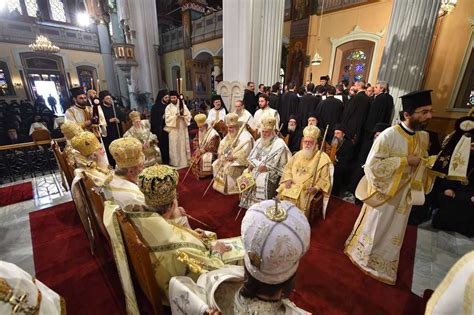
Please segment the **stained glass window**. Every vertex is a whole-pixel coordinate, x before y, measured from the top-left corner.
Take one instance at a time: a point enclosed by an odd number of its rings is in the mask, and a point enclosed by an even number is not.
[[[64,4],[62,0],[49,0],[51,15],[52,20],[64,22],[66,22],[66,15],[64,7]]]
[[[28,16],[35,17],[37,17],[38,6],[37,1],[38,0],[25,0],[25,3],[27,11]]]
[[[366,54],[361,50],[354,50],[347,56],[347,60],[366,60]]]
[[[7,5],[9,12],[11,12],[17,9],[20,13],[21,15],[22,13],[22,8],[21,10],[20,0],[7,0]]]
[[[365,67],[365,63],[359,63],[355,65],[355,72],[360,73],[364,71]]]

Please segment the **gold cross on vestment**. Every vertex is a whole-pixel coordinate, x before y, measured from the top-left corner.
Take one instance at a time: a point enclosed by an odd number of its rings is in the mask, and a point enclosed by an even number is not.
[[[306,167],[301,165],[297,165],[296,171],[297,175],[302,175],[306,173],[307,172],[307,168]]]

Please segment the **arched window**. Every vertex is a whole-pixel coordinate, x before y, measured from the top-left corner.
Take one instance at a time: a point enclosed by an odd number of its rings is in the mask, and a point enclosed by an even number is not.
[[[361,80],[368,82],[369,78],[370,70],[375,43],[367,40],[354,40],[338,46],[336,50],[336,55],[334,68],[336,71],[335,81],[347,80],[350,82]]]
[[[51,19],[55,21],[66,22],[66,14],[64,6],[63,0],[49,0],[50,12]]]
[[[0,96],[11,96],[15,95],[14,89],[12,83],[11,77],[9,72],[7,63],[2,61],[0,61]]]

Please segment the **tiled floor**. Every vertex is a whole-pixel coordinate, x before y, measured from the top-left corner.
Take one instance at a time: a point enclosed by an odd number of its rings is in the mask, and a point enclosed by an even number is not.
[[[425,289],[430,289],[434,290],[457,260],[470,251],[474,250],[474,238],[468,238],[458,233],[441,231],[432,228],[430,222],[426,222],[418,227],[417,244],[415,258],[414,273],[413,277],[412,292],[420,296],[422,296]]]
[[[9,262],[16,264],[31,274],[35,274],[29,218],[29,213],[63,203],[71,200],[70,194],[61,186],[61,179],[59,173],[53,174],[25,180],[20,182],[26,182],[31,181],[33,185],[34,199],[29,200],[0,208],[0,259]]]

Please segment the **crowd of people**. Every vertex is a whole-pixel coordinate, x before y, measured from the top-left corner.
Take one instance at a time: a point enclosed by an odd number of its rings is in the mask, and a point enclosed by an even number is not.
[[[148,116],[134,110],[127,114],[132,124],[128,130],[122,130],[123,112],[115,106],[109,91],[97,93],[79,88],[71,89],[74,103],[65,113],[66,122],[60,127],[67,141],[65,151],[76,175],[71,188],[73,200],[80,200],[78,181],[88,177],[102,194],[104,201],[104,223],[111,241],[130,313],[136,313],[137,306],[123,242],[115,215],[120,210],[134,224],[150,247],[156,279],[164,304],[170,306],[174,314],[254,313],[283,314],[306,314],[287,299],[293,284],[299,261],[309,249],[310,225],[329,211],[331,194],[353,201],[356,196],[363,207],[345,244],[344,253],[364,273],[391,286],[396,283],[400,250],[412,207],[423,207],[432,201],[424,196],[434,190],[472,210],[473,197],[472,162],[461,169],[451,165],[451,156],[462,156],[470,162],[474,148],[471,142],[474,125],[472,115],[462,120],[441,151],[430,157],[433,138],[424,130],[432,117],[431,90],[415,91],[403,96],[399,123],[391,127],[394,105],[387,83],[380,81],[370,91],[366,82],[358,81],[349,87],[344,81],[333,87],[325,75],[317,86],[309,82],[297,92],[293,83],[282,89],[278,82],[269,91],[262,84],[255,95],[255,84],[249,81],[243,99],[235,102],[233,112],[229,112],[220,95],[213,95],[210,109],[200,106],[189,109],[183,97],[176,91],[161,90]],[[179,180],[178,169],[188,169],[185,176],[212,177],[204,195],[211,188],[224,195],[238,194],[240,199],[238,217],[245,208],[240,237],[218,239],[216,233],[192,228],[189,219],[193,218],[180,206],[176,190]],[[463,233],[471,237],[474,219],[471,212],[463,211]],[[434,222],[454,223],[449,229],[458,230],[460,222],[451,220],[441,208]],[[454,175],[464,180],[461,187],[449,185]],[[435,177],[444,177],[442,184],[434,188]],[[188,304],[180,300],[184,295],[193,297]]]

